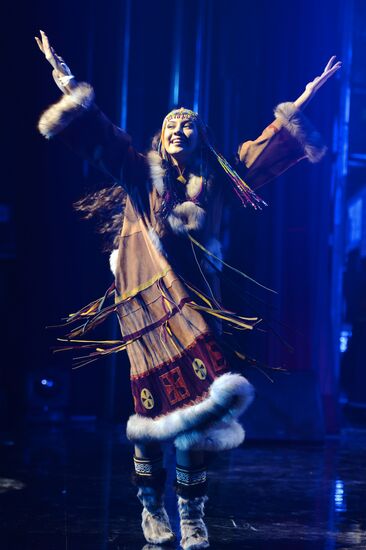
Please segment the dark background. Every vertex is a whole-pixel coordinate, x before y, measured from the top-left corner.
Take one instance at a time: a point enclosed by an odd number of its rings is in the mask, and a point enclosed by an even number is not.
[[[42,1],[9,4],[2,32],[2,139],[3,169],[0,201],[8,207],[9,219],[2,224],[1,293],[2,310],[1,391],[2,426],[6,429],[30,419],[63,419],[69,415],[126,418],[131,411],[127,358],[119,356],[114,363],[106,360],[71,372],[71,357],[51,354],[50,348],[55,342],[55,333],[44,326],[58,323],[59,319],[102,294],[112,281],[107,258],[101,253],[102,243],[90,223],[80,221],[72,209],[72,203],[90,189],[103,185],[103,179],[56,141],[46,142],[35,129],[41,111],[61,96],[51,77],[51,70],[32,38],[41,29],[46,31],[57,52],[62,55],[78,79],[92,82],[99,105],[117,124],[126,116],[126,127],[138,150],[147,151],[151,137],[172,105],[173,74],[177,66],[176,45],[180,44],[179,106],[197,106],[214,133],[218,147],[229,156],[241,140],[255,138],[271,120],[274,106],[281,102],[295,100],[307,83],[320,73],[331,55],[343,56],[345,3],[338,1],[301,0],[294,2],[261,0],[137,1],[65,0],[59,4]],[[287,174],[260,191],[271,206],[258,214],[244,209],[233,223],[229,259],[255,278],[279,292],[275,297],[247,287],[263,301],[262,312],[274,319],[272,324],[294,349],[293,354],[270,332],[258,333],[247,342],[248,349],[270,366],[283,366],[294,374],[280,398],[282,405],[294,401],[294,384],[300,393],[286,413],[309,406],[298,384],[310,377],[318,432],[323,430],[323,411],[328,432],[338,430],[337,406],[339,394],[338,324],[334,322],[334,270],[344,268],[334,262],[334,169],[340,155],[335,129],[340,117],[342,74],[327,83],[305,112],[328,143],[329,153],[318,166],[302,162]],[[52,380],[53,386],[48,390],[40,386],[40,379]],[[127,103],[122,102],[126,74],[128,78]],[[129,52],[125,38],[130,35]]]

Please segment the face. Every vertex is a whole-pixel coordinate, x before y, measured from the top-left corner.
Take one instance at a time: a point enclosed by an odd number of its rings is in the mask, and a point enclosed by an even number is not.
[[[190,157],[195,151],[198,145],[199,139],[199,135],[196,123],[193,119],[172,118],[167,123],[164,130],[163,141],[163,146],[166,152],[176,161],[180,163],[184,163],[188,161]]]

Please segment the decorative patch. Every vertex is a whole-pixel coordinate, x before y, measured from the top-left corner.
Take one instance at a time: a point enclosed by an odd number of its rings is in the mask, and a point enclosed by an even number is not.
[[[141,391],[141,400],[142,404],[145,408],[149,410],[153,408],[154,406],[154,400],[153,396],[150,391],[146,388],[143,388]]]
[[[205,469],[194,470],[182,468],[178,466],[176,468],[176,476],[177,482],[183,485],[190,486],[205,483],[207,478],[207,473]]]
[[[205,380],[207,376],[207,370],[204,363],[201,359],[197,358],[195,358],[192,363],[192,366],[195,373],[197,377],[201,380]]]
[[[167,396],[169,400],[172,405],[176,404],[176,403],[185,399],[190,396],[187,386],[182,375],[181,370],[178,366],[170,371],[164,374],[159,377],[162,383]]]
[[[223,356],[221,351],[218,346],[216,342],[213,339],[208,342],[208,346],[210,350],[212,356],[213,362],[212,360],[213,367],[215,372],[219,372],[226,368],[227,366],[225,358]]]

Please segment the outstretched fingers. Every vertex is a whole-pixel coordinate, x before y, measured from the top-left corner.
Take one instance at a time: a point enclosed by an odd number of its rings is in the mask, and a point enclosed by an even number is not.
[[[42,53],[44,54],[43,46],[41,41],[38,36],[36,36],[34,37],[39,48]]]
[[[336,58],[336,56],[335,55],[331,57],[326,66],[323,72],[327,72],[330,68],[331,69],[334,62]]]
[[[342,67],[342,62],[338,60],[335,64],[336,58],[336,56],[332,56],[328,62],[322,74],[327,76],[327,77],[331,76]]]
[[[37,36],[36,39],[37,43],[40,49],[43,53],[48,61],[54,69],[57,69],[57,61],[54,54],[53,48],[50,46],[48,38],[44,31],[40,30],[41,37],[41,41]]]

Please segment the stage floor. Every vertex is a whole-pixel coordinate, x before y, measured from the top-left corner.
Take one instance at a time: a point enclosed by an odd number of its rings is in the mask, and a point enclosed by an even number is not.
[[[328,439],[323,445],[247,443],[234,451],[222,453],[212,458],[209,468],[209,501],[207,505],[207,519],[212,549],[223,550],[322,550],[366,548],[366,430],[348,429],[337,439]],[[0,546],[1,550],[111,550],[157,549],[161,547],[145,545],[140,528],[140,506],[130,481],[132,447],[119,432],[120,428],[73,421],[67,427],[29,426],[21,436],[4,437],[1,446],[0,481],[1,523]],[[178,523],[175,499],[171,487],[174,470],[174,455],[172,446],[165,448],[168,473],[166,503],[174,528]]]

